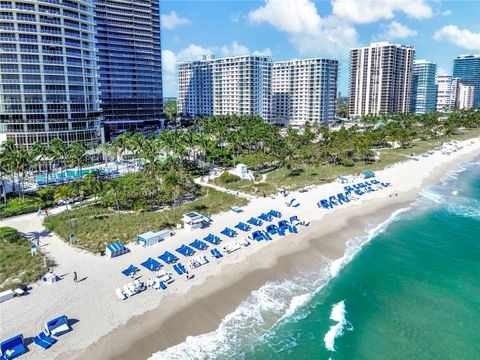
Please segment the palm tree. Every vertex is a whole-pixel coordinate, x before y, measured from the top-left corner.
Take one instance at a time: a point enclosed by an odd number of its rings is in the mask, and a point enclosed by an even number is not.
[[[82,180],[84,184],[86,191],[94,195],[95,201],[96,204],[98,200],[97,196],[99,192],[102,190],[102,183],[99,178],[95,174],[89,173],[90,174],[86,174]]]
[[[67,147],[67,152],[68,160],[73,166],[77,168],[77,173],[80,178],[82,177],[82,168],[84,160],[86,149],[84,144],[80,142],[74,142]]]

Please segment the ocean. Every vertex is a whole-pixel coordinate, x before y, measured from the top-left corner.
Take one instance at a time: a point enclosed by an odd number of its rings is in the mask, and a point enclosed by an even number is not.
[[[218,329],[210,333],[188,338],[185,342],[153,355],[149,360],[172,359],[244,359],[248,360],[299,359],[480,359],[480,159],[462,164],[457,171],[446,176],[441,184],[425,189],[417,201],[394,214],[384,223],[368,229],[368,236],[350,240],[344,258],[329,262],[325,268],[301,273],[294,278],[268,283],[252,293],[236,310],[224,319]]]

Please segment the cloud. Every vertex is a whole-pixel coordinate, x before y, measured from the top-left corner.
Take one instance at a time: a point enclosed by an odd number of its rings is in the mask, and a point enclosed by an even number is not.
[[[467,29],[461,29],[455,25],[448,25],[435,32],[434,37],[435,41],[445,41],[467,50],[480,51],[480,33],[476,33],[471,31]]]
[[[230,21],[234,23],[238,23],[243,18],[243,14],[241,12],[237,12],[230,15]]]
[[[408,27],[408,26],[402,24],[396,21],[392,21],[391,23],[385,26],[382,26],[384,30],[379,36],[382,39],[392,40],[393,39],[401,39],[415,36],[417,35],[417,31]]]
[[[170,50],[166,49],[162,51],[163,83],[163,88],[165,96],[175,96],[177,93],[177,83],[178,83],[176,66],[178,62],[198,60],[204,55],[212,55],[217,54],[224,57],[246,55],[250,54],[260,56],[272,56],[272,51],[268,48],[261,50],[250,51],[249,48],[233,40],[232,44],[220,46],[205,47],[195,44],[191,44],[185,48],[176,53]]]
[[[446,10],[444,11],[439,15],[444,16],[448,16],[452,15],[452,11],[450,10]]]
[[[424,19],[432,17],[435,14],[429,4],[424,0],[385,0],[380,2],[377,0],[332,0],[332,10],[333,14],[345,20],[360,24],[372,23],[382,19],[393,19],[395,12],[402,12],[409,17],[417,19]]]
[[[259,24],[266,23],[272,26],[279,31],[287,33],[290,41],[297,51],[303,55],[310,55],[314,56],[323,55],[331,55],[335,56],[346,55],[348,49],[356,44],[357,40],[357,32],[353,26],[335,16],[321,17],[314,2],[310,0],[266,0],[264,5],[252,11],[248,15],[249,21],[254,24]]]
[[[191,24],[191,20],[187,18],[178,16],[176,12],[172,11],[168,14],[162,14],[161,17],[161,24],[163,28],[170,29],[174,29],[179,26]]]

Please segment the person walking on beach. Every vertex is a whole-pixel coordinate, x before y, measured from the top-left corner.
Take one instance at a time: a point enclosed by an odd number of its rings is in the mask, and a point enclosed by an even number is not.
[[[74,271],[73,276],[74,283],[77,283],[77,273],[75,272]]]

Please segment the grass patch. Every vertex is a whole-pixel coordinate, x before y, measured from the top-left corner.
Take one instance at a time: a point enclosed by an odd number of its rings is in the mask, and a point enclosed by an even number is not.
[[[239,177],[234,181],[229,180],[225,182],[225,176],[221,175],[221,176],[212,180],[211,183],[221,187],[240,192],[245,193],[253,194],[259,196],[272,194],[276,192],[276,187],[269,183],[263,182],[254,182],[240,179]]]
[[[25,197],[24,199],[18,198],[13,198],[7,202],[7,204],[0,205],[0,219],[15,216],[38,211],[38,209],[42,208],[45,204],[42,200],[36,197]]]
[[[31,256],[31,243],[23,234],[19,233],[13,228],[4,227],[0,229],[0,291],[11,289],[37,281],[45,274],[48,268],[53,265],[53,262],[47,258],[47,268],[44,267],[44,259],[39,253],[35,256]]]
[[[73,229],[76,239],[75,246],[96,253],[105,250],[105,245],[118,241],[124,244],[135,239],[137,235],[150,231],[157,231],[167,228],[173,228],[179,223],[183,214],[189,211],[196,211],[206,215],[212,215],[227,210],[232,206],[243,206],[247,204],[247,200],[209,188],[202,188],[200,197],[194,201],[177,207],[176,212],[172,209],[156,212],[142,212],[128,213],[116,212],[103,207],[88,206],[70,211],[65,211],[44,219],[44,224],[48,229],[53,231],[66,241]]]

